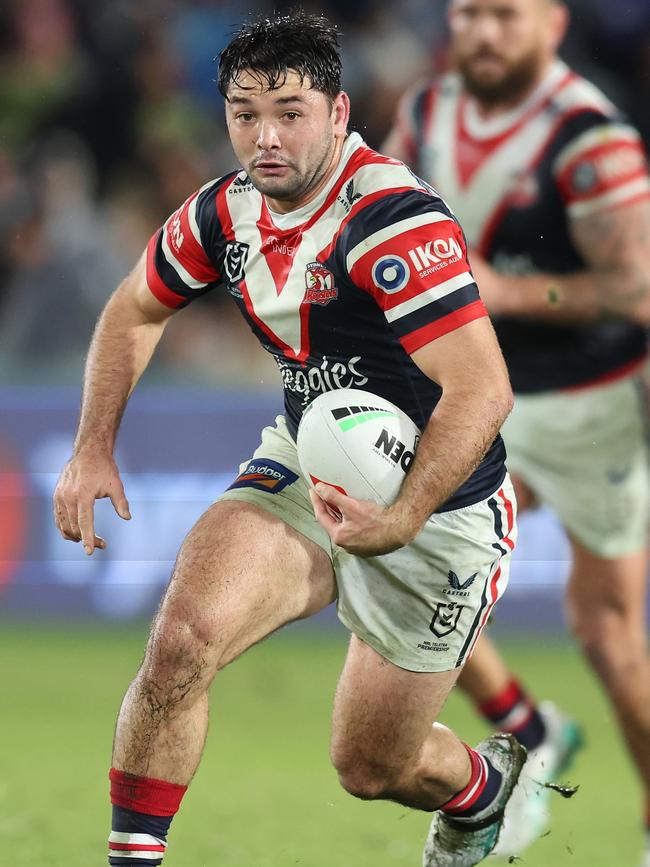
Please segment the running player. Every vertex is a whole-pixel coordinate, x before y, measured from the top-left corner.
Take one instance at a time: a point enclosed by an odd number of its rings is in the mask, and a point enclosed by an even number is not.
[[[262,344],[278,360],[284,385],[286,415],[264,430],[260,446],[225,495],[205,513],[186,538],[151,633],[143,664],[126,694],[117,723],[110,780],[113,816],[109,861],[114,867],[161,864],[170,824],[200,759],[208,725],[207,690],[217,671],[284,623],[313,614],[338,597],[339,617],[353,634],[333,709],[332,759],[344,787],[359,798],[388,798],[435,814],[425,851],[425,865],[465,867],[479,862],[492,850],[526,751],[509,735],[494,735],[472,750],[435,719],[505,585],[516,531],[513,500],[498,431],[513,402],[506,368],[468,265],[463,234],[446,205],[402,164],[374,152],[347,130],[349,100],[340,87],[340,62],[336,33],[323,19],[301,13],[245,25],[220,56],[219,79],[231,141],[243,169],[206,184],[177,210],[151,241],[146,255],[109,301],[100,320],[88,355],[81,419],[73,453],[55,492],[55,518],[64,538],[82,542],[87,553],[106,544],[94,534],[94,499],[109,495],[119,515],[129,518],[128,505],[112,452],[122,412],[172,313],[209,291],[228,291]],[[424,431],[415,460],[395,505],[385,509],[321,485],[311,497],[296,458],[295,433],[302,413],[319,391],[355,384],[398,403]],[[440,265],[423,278],[410,263],[410,252],[432,247]],[[269,488],[251,468],[272,468],[277,484]],[[322,276],[326,299],[313,289],[313,273]],[[341,521],[331,519],[326,503],[340,510]]]
[[[404,160],[441,192],[462,222],[470,247],[472,268],[494,320],[516,394],[516,406],[503,431],[521,509],[543,502],[555,510],[569,535],[574,556],[567,597],[570,623],[608,694],[646,790],[650,792],[650,683],[644,619],[647,555],[648,484],[640,370],[646,356],[644,327],[650,318],[650,184],[640,138],[603,94],[556,58],[569,19],[564,4],[553,0],[451,0],[449,10],[455,73],[416,87],[404,97],[385,150]],[[526,777],[542,780],[553,774],[575,746],[575,729],[552,708],[541,710],[542,727],[527,744],[533,748],[518,790],[511,801],[497,852],[516,855],[543,828],[543,798]],[[516,689],[507,687],[510,676],[493,646],[483,637],[459,682],[482,706],[504,716],[501,725],[523,720]],[[422,271],[429,266],[427,249],[419,257]],[[650,866],[650,839],[645,863]]]

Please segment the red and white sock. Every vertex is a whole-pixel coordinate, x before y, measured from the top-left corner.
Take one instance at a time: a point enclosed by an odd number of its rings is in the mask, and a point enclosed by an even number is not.
[[[502,775],[491,763],[488,759],[465,744],[471,763],[471,772],[470,779],[467,785],[440,808],[445,813],[457,819],[471,819],[489,807],[498,795],[502,781]]]
[[[109,775],[112,810],[112,829],[109,839],[109,864],[113,867],[156,867],[161,864],[167,845],[167,835],[172,820],[188,787],[157,779],[128,774],[112,768]]]
[[[529,751],[535,749],[544,739],[546,732],[544,721],[534,701],[523,689],[520,683],[514,677],[502,691],[491,699],[478,705],[478,709],[485,719],[491,723],[496,730],[512,733],[523,746]]]

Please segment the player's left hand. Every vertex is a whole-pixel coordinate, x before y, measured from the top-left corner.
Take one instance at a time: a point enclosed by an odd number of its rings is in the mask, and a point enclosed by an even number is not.
[[[500,273],[478,253],[470,250],[469,260],[471,269],[478,287],[481,298],[491,314],[502,314],[507,312],[509,297],[508,278]]]
[[[409,543],[415,535],[387,509],[369,501],[352,498],[323,483],[319,483],[314,490],[309,491],[316,517],[335,544],[349,552],[364,557],[375,556],[391,552]]]

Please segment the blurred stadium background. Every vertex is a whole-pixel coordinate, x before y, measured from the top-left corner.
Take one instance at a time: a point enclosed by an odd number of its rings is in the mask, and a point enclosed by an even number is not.
[[[83,357],[95,319],[113,288],[132,266],[155,228],[202,182],[236,167],[225,133],[212,60],[245,14],[286,6],[198,0],[0,0],[0,655],[4,671],[0,720],[0,864],[65,867],[102,863],[107,820],[106,781],[113,721],[121,695],[138,662],[148,620],[163,590],[179,543],[199,513],[222,491],[282,403],[276,365],[259,350],[229,300],[210,296],[175,318],[127,413],[117,451],[134,519],[123,524],[103,501],[97,507],[97,524],[110,549],[87,560],[79,548],[61,540],[51,521],[51,492],[69,451],[78,407]],[[213,730],[208,752],[172,839],[167,867],[257,867],[418,864],[427,818],[395,806],[358,804],[339,790],[326,758],[330,700],[345,649],[345,635],[330,610],[312,624],[289,628],[226,672],[215,692]],[[566,574],[567,544],[553,517],[541,511],[524,519],[511,587],[494,624],[514,667],[544,696],[560,701],[586,725],[588,745],[570,779],[581,788],[574,800],[554,803],[554,830],[523,858],[526,865],[614,866],[635,863],[640,846],[638,788],[602,697],[563,630],[562,589]],[[342,30],[345,87],[353,100],[352,124],[372,146],[380,146],[399,94],[419,76],[445,67],[445,0],[336,0],[303,5],[326,13]],[[650,141],[650,0],[572,0],[573,24],[562,55],[607,92]],[[448,716],[470,742],[484,731],[463,699],[451,701]]]

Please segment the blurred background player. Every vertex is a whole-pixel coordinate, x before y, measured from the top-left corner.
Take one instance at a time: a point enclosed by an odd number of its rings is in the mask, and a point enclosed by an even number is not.
[[[650,683],[645,626],[648,495],[645,409],[640,374],[647,354],[644,327],[650,319],[650,184],[640,137],[602,93],[556,58],[569,19],[565,5],[553,0],[451,0],[449,8],[453,73],[413,89],[402,100],[385,151],[405,162],[440,191],[460,218],[469,241],[473,271],[494,321],[516,394],[516,408],[504,428],[509,466],[515,477],[520,510],[542,502],[555,510],[570,538],[573,560],[566,601],[570,624],[609,697],[648,796],[650,789]],[[525,770],[537,780],[555,772],[574,747],[575,730],[553,707],[529,708],[493,646],[484,637],[459,681],[497,726],[512,729],[524,717],[524,742],[534,750]],[[519,852],[540,829],[542,798],[525,780],[509,813],[498,852]],[[435,250],[422,249],[412,263],[420,272],[436,268]],[[650,842],[643,863],[650,865]]]

